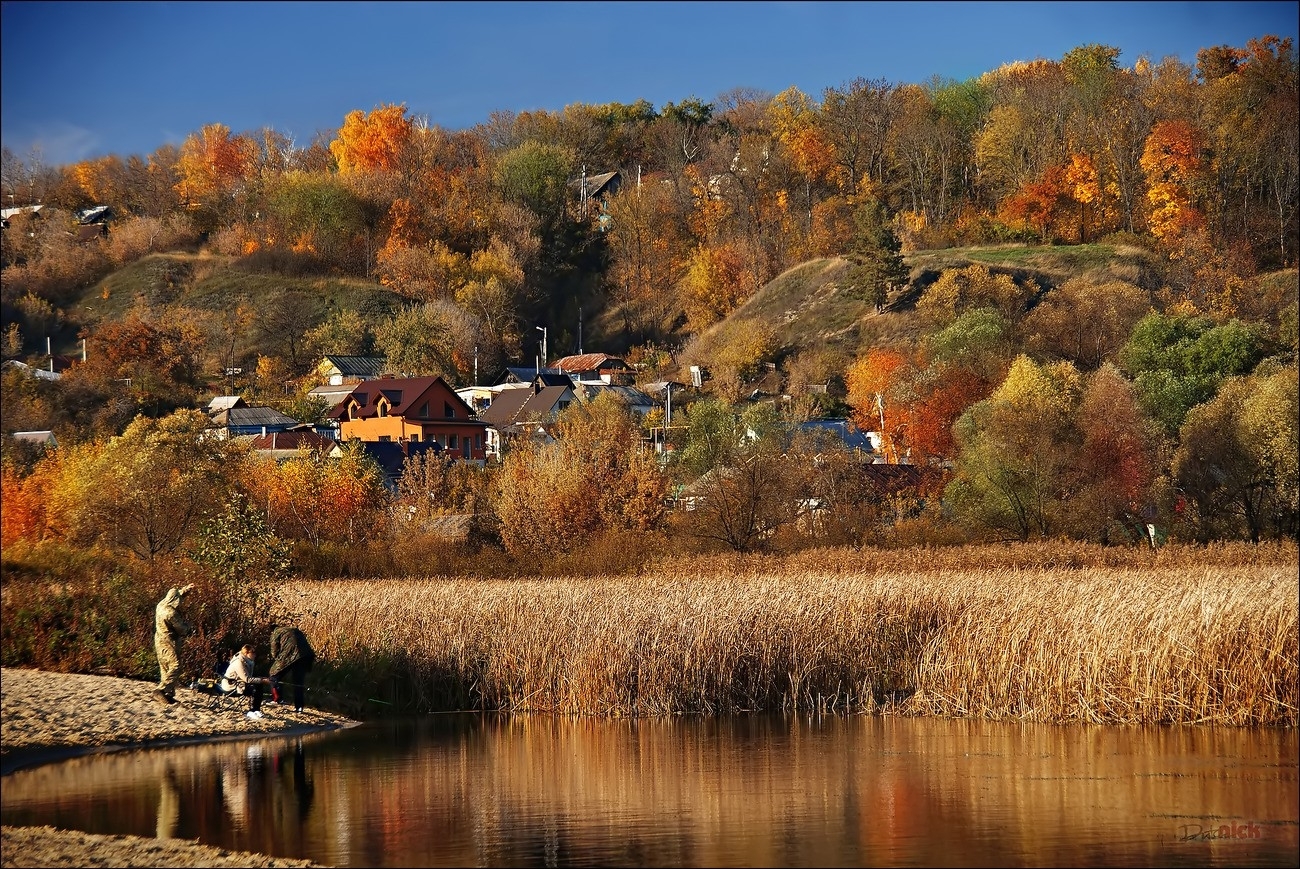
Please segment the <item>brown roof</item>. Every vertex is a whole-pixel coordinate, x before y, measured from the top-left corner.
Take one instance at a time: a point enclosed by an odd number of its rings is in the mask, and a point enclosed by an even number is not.
[[[559,369],[567,373],[576,373],[594,371],[604,368],[609,369],[624,369],[628,367],[622,359],[601,353],[587,353],[565,357],[552,364],[551,369]]]
[[[327,450],[333,446],[334,441],[324,436],[308,430],[295,430],[254,436],[250,442],[252,448],[259,450],[298,450],[301,446],[314,450]]]
[[[556,406],[564,397],[566,393],[572,393],[570,386],[549,386],[538,389],[534,388],[505,390],[494,399],[490,405],[478,414],[478,418],[498,428],[505,427],[529,420],[533,420],[551,416],[556,412]]]

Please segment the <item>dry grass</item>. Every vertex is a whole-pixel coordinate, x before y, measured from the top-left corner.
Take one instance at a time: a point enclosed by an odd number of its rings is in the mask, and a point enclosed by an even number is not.
[[[721,557],[667,563],[637,576],[519,580],[467,579],[358,580],[294,583],[288,605],[302,612],[304,627],[339,673],[365,666],[391,677],[390,697],[408,709],[476,708],[612,716],[640,716],[768,710],[869,711],[1064,722],[1297,725],[1297,547],[1166,548],[1156,552],[1065,544],[1032,546],[895,551],[824,551],[783,558]]]

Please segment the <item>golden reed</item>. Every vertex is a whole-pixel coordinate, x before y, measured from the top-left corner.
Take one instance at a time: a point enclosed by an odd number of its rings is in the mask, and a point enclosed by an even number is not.
[[[662,562],[635,575],[586,578],[297,581],[286,588],[285,604],[297,611],[328,665],[343,675],[358,661],[380,662],[393,701],[416,712],[455,708],[613,716],[770,711],[880,712],[1059,722],[1297,725],[1299,595],[1296,545],[1168,547],[1156,551],[1045,543],[1025,545],[898,550],[825,550],[778,557],[713,556]]]

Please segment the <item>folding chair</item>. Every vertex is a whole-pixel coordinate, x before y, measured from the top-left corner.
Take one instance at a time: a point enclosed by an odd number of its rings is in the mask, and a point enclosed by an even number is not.
[[[206,708],[211,711],[247,711],[251,705],[252,697],[251,693],[240,694],[238,690],[225,691],[222,687],[224,677],[224,667],[218,667],[211,676],[198,679],[190,686],[195,690],[206,695],[210,698]],[[231,679],[232,685],[238,686],[241,680]]]

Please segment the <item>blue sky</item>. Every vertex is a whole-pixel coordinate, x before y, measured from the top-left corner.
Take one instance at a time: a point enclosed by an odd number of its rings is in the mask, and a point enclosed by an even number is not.
[[[1098,43],[1120,48],[1120,64],[1174,56],[1193,66],[1198,49],[1216,45],[1244,46],[1247,40],[1268,34],[1296,37],[1298,2],[542,2],[368,3],[328,2],[50,2],[4,0],[0,6],[0,141],[24,159],[38,146],[43,162],[56,165],[110,154],[146,154],[215,122],[242,133],[270,126],[308,145],[318,130],[337,130],[347,113],[394,102],[448,130],[473,126],[497,110],[559,110],[568,104],[649,101],[658,108],[694,95],[706,101],[738,86],[778,93],[793,85],[815,98],[860,76],[898,83],[969,78],[1015,60],[1057,59],[1078,45]]]

